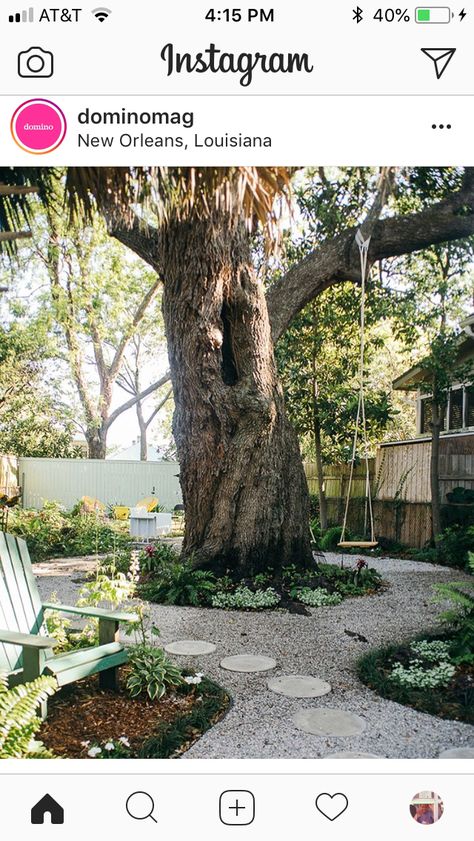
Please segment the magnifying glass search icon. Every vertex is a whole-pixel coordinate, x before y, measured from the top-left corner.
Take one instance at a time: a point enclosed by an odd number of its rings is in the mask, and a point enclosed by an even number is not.
[[[153,814],[155,805],[152,796],[146,792],[138,791],[133,793],[127,798],[126,805],[126,810],[130,817],[136,820],[145,820],[150,818],[157,824],[157,821]]]

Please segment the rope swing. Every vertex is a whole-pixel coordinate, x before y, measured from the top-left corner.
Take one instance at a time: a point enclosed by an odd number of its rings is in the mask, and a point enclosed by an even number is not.
[[[364,240],[360,230],[356,233],[356,242],[359,248],[361,271],[361,301],[360,324],[360,354],[359,377],[359,397],[353,445],[349,480],[345,505],[344,517],[340,541],[338,545],[341,549],[348,548],[357,548],[366,549],[375,548],[378,544],[375,535],[373,508],[371,495],[367,430],[365,406],[364,377],[366,283],[367,276],[368,252],[370,241],[370,237]],[[364,529],[364,535],[370,534],[370,540],[354,541],[346,541],[345,539],[353,479],[359,435],[359,429],[364,449],[364,457],[366,468],[366,483]]]

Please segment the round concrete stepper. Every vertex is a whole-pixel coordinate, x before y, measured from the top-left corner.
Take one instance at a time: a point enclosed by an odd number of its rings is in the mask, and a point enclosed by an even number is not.
[[[175,655],[192,656],[203,655],[212,653],[216,650],[216,646],[212,643],[201,640],[179,640],[164,646],[166,652]]]
[[[276,667],[277,663],[274,659],[265,656],[257,655],[237,655],[224,658],[219,664],[223,669],[235,672],[249,673],[253,673],[271,670]]]
[[[304,709],[297,711],[293,717],[293,722],[298,729],[311,734],[321,736],[349,737],[350,736],[360,735],[365,729],[366,725],[363,719],[353,713],[342,710],[329,708],[319,708],[317,709]]]
[[[325,756],[324,759],[332,759],[334,758],[338,759],[361,758],[386,758],[379,755],[368,753],[362,753],[347,751],[342,751],[340,752],[336,752]]]
[[[454,748],[448,749],[444,751],[439,754],[439,758],[474,758],[474,748],[461,748]]]
[[[324,696],[330,692],[332,688],[330,684],[316,677],[299,675],[286,675],[269,680],[267,684],[269,690],[288,697],[301,698],[312,698]]]

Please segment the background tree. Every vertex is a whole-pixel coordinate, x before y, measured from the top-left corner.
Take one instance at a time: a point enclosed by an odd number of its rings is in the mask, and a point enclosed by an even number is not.
[[[140,434],[140,460],[145,462],[148,458],[148,431],[161,410],[172,397],[172,389],[167,385],[163,386],[154,393],[155,403],[146,417],[145,398],[141,397],[143,390],[141,375],[143,366],[142,357],[144,351],[142,336],[138,334],[131,340],[130,352],[124,362],[123,369],[117,379],[117,384],[127,393],[136,398],[135,407]],[[153,354],[148,345],[144,350],[148,357]]]
[[[141,372],[142,389],[120,404],[114,406],[114,388],[122,371],[131,341],[154,322],[161,323],[159,308],[161,301],[160,282],[140,261],[134,260],[126,249],[110,240],[102,220],[96,215],[86,228],[78,224],[68,224],[63,210],[64,184],[56,179],[47,193],[47,201],[43,210],[36,202],[29,218],[34,222],[34,240],[20,255],[20,266],[16,265],[16,285],[30,286],[33,275],[40,288],[34,305],[49,319],[56,338],[57,355],[66,362],[79,404],[76,423],[86,438],[89,458],[106,458],[108,432],[112,425],[122,414],[159,389],[169,378],[168,373],[154,381]],[[154,373],[155,365],[147,373]],[[45,282],[41,287],[40,278]]]
[[[29,322],[19,318],[12,321],[6,329],[0,329],[0,452],[15,454],[19,456],[74,457],[82,454],[74,442],[75,428],[70,410],[63,402],[59,389],[59,381],[48,372],[48,363],[54,352],[54,345],[49,335],[47,326],[42,319],[36,318]]]

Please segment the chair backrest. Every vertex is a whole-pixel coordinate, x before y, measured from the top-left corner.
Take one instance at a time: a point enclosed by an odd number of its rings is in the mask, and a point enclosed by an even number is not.
[[[42,604],[26,542],[10,534],[0,532],[0,630],[17,631],[24,634],[44,635]],[[21,668],[22,664],[21,656],[22,652],[21,647],[0,643],[0,669],[10,673]]]

